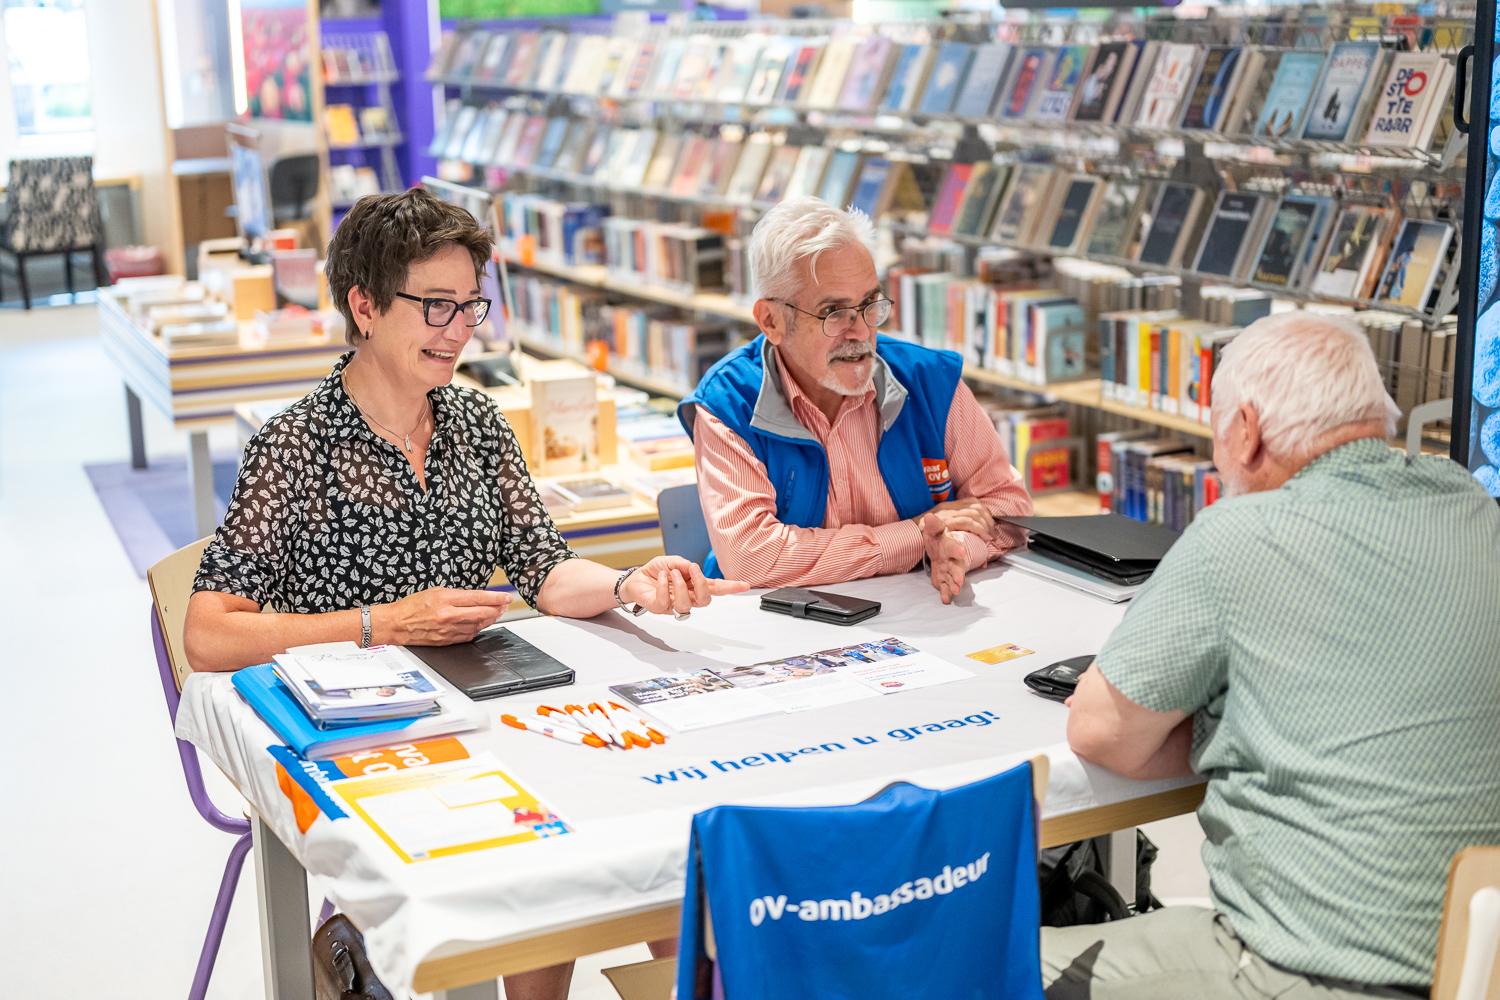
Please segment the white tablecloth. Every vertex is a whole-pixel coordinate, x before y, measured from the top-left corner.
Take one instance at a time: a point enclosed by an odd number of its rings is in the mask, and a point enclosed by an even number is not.
[[[410,989],[414,970],[424,959],[653,908],[680,899],[690,817],[717,804],[839,804],[860,801],[896,779],[942,789],[995,774],[1038,752],[1051,758],[1051,774],[1044,816],[1057,816],[1148,795],[1199,779],[1135,783],[1078,760],[1065,744],[1066,708],[1028,692],[1023,675],[1058,659],[1097,652],[1124,609],[1001,567],[971,576],[972,588],[946,608],[921,575],[879,578],[827,588],[884,602],[882,614],[855,627],[834,626],[760,612],[756,593],[720,600],[686,620],[610,612],[594,620],[532,619],[509,627],[577,670],[575,687],[486,702],[494,728],[462,739],[471,754],[491,749],[509,772],[576,828],[574,833],[552,839],[406,864],[360,820],[318,818],[301,834],[266,747],[279,742],[222,675],[193,675],[185,686],[176,729],[226,772],[333,901],[362,928],[375,970],[394,991]],[[608,686],[662,671],[747,664],[894,635],[975,673],[974,678],[840,705],[688,732],[648,750],[604,751],[570,745],[500,725],[501,712],[534,712],[538,704],[599,700]],[[991,666],[966,657],[966,653],[1014,642],[1035,653]],[[988,713],[999,719],[991,724],[936,725]],[[752,755],[772,756],[760,766],[727,766]]]

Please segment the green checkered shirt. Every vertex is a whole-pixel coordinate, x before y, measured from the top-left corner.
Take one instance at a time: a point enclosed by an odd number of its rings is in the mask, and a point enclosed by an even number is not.
[[[1408,458],[1375,439],[1340,446],[1312,462],[1280,489],[1229,499],[1201,512],[1139,594],[1097,658],[1102,672],[1126,697],[1152,710],[1194,713],[1193,767],[1211,778],[1199,817],[1208,838],[1202,850],[1215,904],[1255,953],[1292,971],[1371,984],[1430,985],[1448,868],[1455,853],[1469,845],[1500,844],[1500,508],[1459,464],[1437,457]]]

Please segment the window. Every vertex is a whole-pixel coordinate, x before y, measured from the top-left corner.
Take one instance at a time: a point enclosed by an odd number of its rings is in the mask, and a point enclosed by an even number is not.
[[[3,9],[8,75],[18,134],[23,137],[92,132],[87,38],[83,0],[0,0]]]

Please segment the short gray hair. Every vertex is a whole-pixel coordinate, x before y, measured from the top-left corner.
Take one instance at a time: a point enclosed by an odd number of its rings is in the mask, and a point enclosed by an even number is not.
[[[1248,403],[1258,412],[1263,440],[1268,450],[1283,457],[1308,453],[1323,435],[1346,425],[1383,420],[1387,438],[1394,437],[1400,411],[1387,393],[1366,333],[1351,320],[1299,310],[1264,318],[1250,325],[1226,346],[1219,369],[1213,373],[1210,400],[1214,423],[1230,419],[1240,403]]]
[[[863,245],[874,256],[876,245],[875,229],[869,217],[863,211],[835,207],[816,197],[804,196],[783,201],[765,213],[751,235],[748,250],[748,263],[761,297],[791,299],[797,291],[797,263],[808,257],[810,270],[815,274],[818,259],[823,252],[854,244]]]

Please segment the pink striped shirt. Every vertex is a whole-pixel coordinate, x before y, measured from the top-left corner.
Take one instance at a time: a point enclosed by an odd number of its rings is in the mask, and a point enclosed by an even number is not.
[[[829,494],[822,528],[802,528],[782,523],[776,517],[776,495],[765,468],[745,441],[700,405],[697,410],[694,438],[698,485],[711,542],[724,576],[762,587],[819,585],[911,570],[923,557],[922,533],[914,521],[899,518],[877,464],[880,424],[873,386],[858,396],[846,397],[831,424],[780,364],[781,384],[796,418],[823,446],[829,462]],[[992,422],[961,379],[951,402],[945,434],[945,450],[955,498],[975,497],[994,515],[1030,516],[1033,506]],[[1020,530],[999,525],[991,540],[960,531],[971,572],[1022,541]]]

